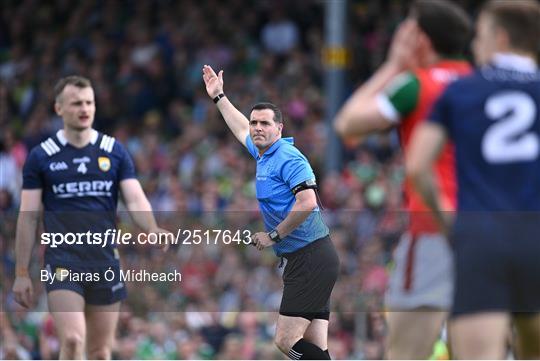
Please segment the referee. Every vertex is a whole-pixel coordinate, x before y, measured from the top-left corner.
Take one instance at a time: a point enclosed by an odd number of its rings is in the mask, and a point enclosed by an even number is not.
[[[277,325],[275,340],[277,347],[292,359],[330,359],[327,343],[329,312],[329,299],[338,275],[339,259],[329,236],[329,229],[324,223],[317,204],[315,177],[307,159],[293,144],[292,138],[282,138],[283,120],[281,112],[276,106],[270,103],[259,103],[253,106],[249,121],[223,94],[223,70],[218,75],[207,64],[203,68],[203,77],[208,95],[213,99],[231,131],[257,161],[256,180],[256,193],[267,231],[255,233],[252,238],[255,245],[259,250],[272,246],[277,255],[288,260],[283,274],[284,288]]]

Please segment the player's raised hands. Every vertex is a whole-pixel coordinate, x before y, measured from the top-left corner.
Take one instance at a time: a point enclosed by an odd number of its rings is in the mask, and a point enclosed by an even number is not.
[[[15,297],[15,301],[22,306],[26,308],[30,308],[33,302],[33,288],[31,280],[28,276],[16,276],[13,286],[13,292]]]
[[[207,94],[212,98],[214,98],[221,93],[223,93],[223,70],[220,70],[217,75],[210,65],[204,65],[202,70],[203,74],[203,79],[205,83]]]
[[[403,70],[409,70],[417,66],[417,53],[418,43],[421,39],[421,32],[415,20],[406,20],[399,26],[394,35],[392,41],[388,54],[388,61],[394,64]]]

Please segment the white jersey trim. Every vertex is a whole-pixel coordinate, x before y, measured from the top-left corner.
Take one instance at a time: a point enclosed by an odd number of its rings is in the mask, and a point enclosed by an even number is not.
[[[51,156],[59,152],[60,151],[60,147],[54,142],[52,138],[48,138],[48,139],[41,143],[40,145],[45,152],[46,152],[48,156]]]
[[[109,153],[112,152],[113,147],[115,142],[115,138],[104,134],[101,141],[100,145],[100,149],[102,149]]]
[[[62,146],[67,146],[68,142],[63,129],[61,129],[57,131],[56,136],[58,140]],[[90,142],[93,146],[96,143],[99,135],[98,131],[94,129],[91,130]]]
[[[496,53],[492,59],[493,63],[497,66],[508,70],[512,70],[524,72],[529,72],[534,73],[539,69],[533,59],[527,57],[512,53]]]
[[[381,93],[376,96],[376,100],[377,106],[383,117],[393,124],[398,124],[401,119],[400,114],[391,102],[388,97],[385,93]]]

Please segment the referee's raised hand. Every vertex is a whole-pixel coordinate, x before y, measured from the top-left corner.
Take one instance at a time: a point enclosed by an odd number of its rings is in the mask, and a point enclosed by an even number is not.
[[[203,79],[205,83],[206,90],[210,98],[214,98],[223,92],[223,70],[220,70],[217,76],[212,67],[208,65],[204,65],[202,70],[203,72]]]

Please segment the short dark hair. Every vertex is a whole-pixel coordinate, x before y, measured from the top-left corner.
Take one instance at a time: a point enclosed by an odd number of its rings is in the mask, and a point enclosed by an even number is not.
[[[72,85],[79,88],[83,88],[92,87],[91,81],[84,77],[76,75],[71,75],[73,76],[68,76],[60,79],[56,84],[54,88],[54,93],[56,101],[67,85]]]
[[[540,47],[540,5],[536,0],[527,1],[523,0],[519,1],[492,1],[485,4],[481,10],[481,14],[485,14],[492,17],[496,27],[500,27],[508,33],[511,48],[536,54]]]
[[[427,36],[430,40],[434,50],[440,55],[445,56],[459,56],[465,53],[468,48],[472,35],[472,22],[468,14],[461,7],[456,4],[446,0],[416,0],[412,5],[410,9],[410,16],[416,20],[420,28]]]
[[[260,110],[269,109],[273,111],[274,115],[273,120],[277,123],[283,123],[283,118],[281,110],[274,104],[273,103],[265,102],[261,102],[254,105],[253,106],[250,113],[254,110]]]

